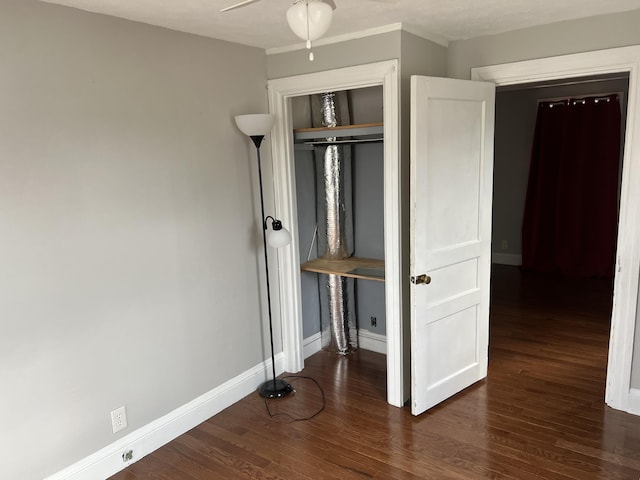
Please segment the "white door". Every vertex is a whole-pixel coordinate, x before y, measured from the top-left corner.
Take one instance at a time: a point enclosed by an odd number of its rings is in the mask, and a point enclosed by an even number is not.
[[[413,76],[411,83],[411,306],[411,342],[412,414],[417,415],[487,376],[488,349],[493,145],[495,86],[491,83]]]

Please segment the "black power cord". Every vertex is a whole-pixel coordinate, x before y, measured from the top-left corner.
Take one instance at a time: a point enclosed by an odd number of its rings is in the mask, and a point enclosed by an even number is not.
[[[314,378],[306,376],[292,375],[281,377],[283,380],[296,378],[299,379],[309,380],[315,383],[321,395],[322,403],[321,408],[310,416],[298,418],[286,412],[273,413],[269,407],[269,399],[267,398],[264,399],[266,409],[270,417],[273,418],[281,416],[287,417],[291,419],[291,423],[294,422],[311,420],[322,412],[325,408],[326,403],[324,391],[318,382]],[[294,393],[296,391],[294,387]]]

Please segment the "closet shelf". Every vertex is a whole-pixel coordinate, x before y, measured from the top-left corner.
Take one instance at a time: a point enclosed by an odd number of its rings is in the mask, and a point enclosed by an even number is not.
[[[383,123],[367,123],[362,124],[332,127],[306,128],[294,129],[294,143],[314,146],[315,145],[326,145],[348,143],[360,143],[383,142]],[[335,138],[335,140],[328,140],[328,138]]]
[[[328,274],[333,274],[341,276],[355,278],[378,281],[384,282],[384,260],[355,257],[339,260],[316,259],[308,261],[301,265],[301,270],[305,271]]]

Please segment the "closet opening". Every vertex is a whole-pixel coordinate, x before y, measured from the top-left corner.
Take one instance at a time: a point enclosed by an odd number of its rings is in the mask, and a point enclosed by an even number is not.
[[[386,356],[386,333],[384,211],[384,133],[383,86],[374,86],[347,90],[330,91],[291,97],[291,111],[295,174],[295,188],[302,316],[302,332],[305,358],[314,355],[343,355],[346,362],[362,348]],[[386,379],[380,379],[382,386]]]

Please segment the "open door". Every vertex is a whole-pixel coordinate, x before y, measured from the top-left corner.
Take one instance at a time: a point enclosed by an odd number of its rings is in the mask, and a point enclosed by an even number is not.
[[[491,221],[495,86],[491,83],[413,76],[411,82],[411,355],[412,414],[418,415],[486,376],[488,359],[489,301],[490,291]]]

